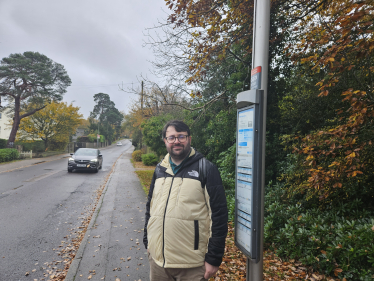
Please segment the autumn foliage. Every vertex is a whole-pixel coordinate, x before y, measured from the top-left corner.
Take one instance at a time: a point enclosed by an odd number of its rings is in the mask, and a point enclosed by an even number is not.
[[[269,47],[269,80],[267,102],[266,174],[265,227],[265,248],[274,251],[265,253],[264,263],[267,271],[263,279],[275,280],[298,279],[323,280],[337,278],[341,280],[365,280],[373,275],[373,251],[367,246],[373,238],[373,213],[372,201],[374,197],[373,100],[374,1],[328,0],[299,0],[293,1],[271,0],[271,17]],[[178,84],[187,94],[187,104],[179,107],[186,110],[177,115],[190,124],[194,147],[217,165],[220,170],[232,215],[235,204],[233,200],[235,165],[236,94],[249,89],[252,52],[253,6],[255,1],[240,0],[226,1],[200,0],[165,0],[170,13],[166,22],[160,26],[166,35],[152,41],[157,51],[157,70],[172,82],[177,80]],[[230,242],[226,249],[231,257],[226,256],[217,280],[244,280],[244,258]],[[148,120],[158,121],[159,112],[154,111],[155,115]]]
[[[373,60],[374,40],[373,35],[374,1],[333,1],[319,7],[316,12],[310,14],[302,20],[294,28],[295,33],[302,38],[297,44],[288,46],[288,52],[294,62],[307,65],[312,73],[324,72],[324,77],[318,84],[320,98],[327,96],[332,92],[341,92],[341,107],[335,109],[336,117],[332,125],[302,137],[299,145],[295,146],[295,151],[305,156],[302,164],[308,176],[295,182],[294,189],[307,191],[310,196],[317,195],[321,201],[327,198],[338,189],[343,188],[351,183],[352,178],[356,178],[356,181],[365,178],[364,172],[368,173],[372,172],[372,140],[374,136],[372,130],[374,113],[373,108],[373,80],[372,73],[374,69]]]
[[[234,0],[229,2],[225,1],[201,0],[202,1],[174,0],[167,0],[166,4],[172,12],[168,17],[168,21],[175,29],[188,30],[188,50],[189,68],[190,76],[186,82],[191,83],[201,81],[206,75],[206,71],[212,61],[222,61],[229,53],[233,54],[231,48],[236,44],[243,46],[244,57],[251,54],[251,47],[253,15],[253,1]]]

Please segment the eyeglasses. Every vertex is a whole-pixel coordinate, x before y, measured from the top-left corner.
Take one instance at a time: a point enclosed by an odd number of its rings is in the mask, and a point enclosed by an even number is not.
[[[183,143],[184,142],[185,142],[188,136],[189,135],[181,135],[177,136],[171,136],[164,138],[166,139],[168,143],[174,143],[178,137],[179,142]]]

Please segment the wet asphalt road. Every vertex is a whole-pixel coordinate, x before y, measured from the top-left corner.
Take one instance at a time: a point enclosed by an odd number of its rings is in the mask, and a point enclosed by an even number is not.
[[[113,146],[102,149],[103,159],[103,168],[97,173],[79,172],[67,173],[67,158],[46,163],[42,163],[13,171],[0,173],[0,281],[37,280],[42,280],[47,270],[52,270],[52,261],[56,267],[56,261],[62,261],[62,257],[58,255],[60,245],[64,245],[72,231],[80,226],[82,221],[93,208],[93,203],[96,197],[95,191],[102,185],[110,172],[114,163],[122,153],[132,148],[131,143],[127,140],[123,140],[123,146]]]

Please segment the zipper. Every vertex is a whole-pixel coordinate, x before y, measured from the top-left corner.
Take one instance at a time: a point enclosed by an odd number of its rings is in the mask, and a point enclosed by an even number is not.
[[[194,250],[198,250],[199,242],[199,222],[198,220],[194,220],[194,234],[195,232],[194,241]]]
[[[172,179],[171,185],[169,191],[168,197],[166,202],[164,214],[163,223],[163,251],[162,249],[163,253],[163,260],[164,258],[163,268],[165,265],[165,257],[164,253],[165,245],[165,238],[164,240],[165,232],[165,219],[167,207],[171,191],[175,175],[174,175]]]

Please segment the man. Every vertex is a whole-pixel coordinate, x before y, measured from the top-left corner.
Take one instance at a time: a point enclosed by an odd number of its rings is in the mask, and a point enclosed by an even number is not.
[[[191,147],[191,139],[189,127],[182,121],[174,120],[167,123],[163,129],[162,136],[168,153],[162,161],[156,167],[150,188],[146,208],[144,235],[143,241],[147,249],[150,265],[150,281],[173,280],[207,280],[216,273],[221,263],[224,252],[227,229],[228,214],[225,194],[218,168],[207,160],[198,152]]]

